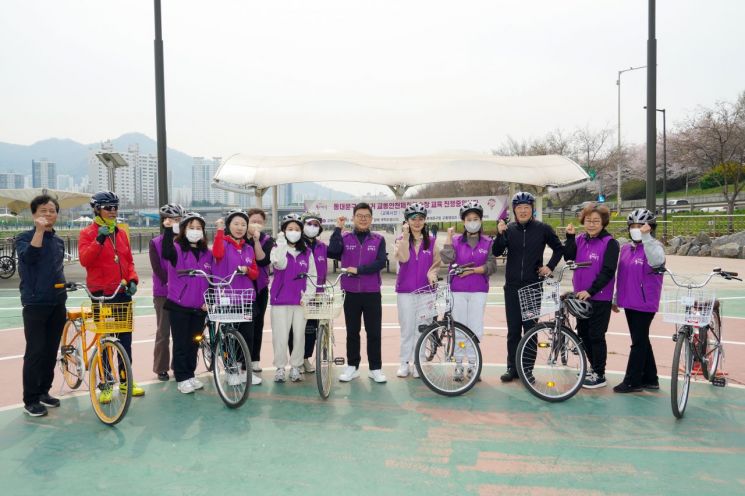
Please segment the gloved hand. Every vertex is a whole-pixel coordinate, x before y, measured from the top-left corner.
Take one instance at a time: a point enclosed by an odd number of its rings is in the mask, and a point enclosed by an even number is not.
[[[287,242],[285,236],[283,232],[280,232],[277,237],[276,243],[277,247],[285,247],[287,246]]]
[[[127,288],[129,295],[135,295],[137,291],[137,283],[134,281],[130,281]]]
[[[113,233],[112,232],[108,226],[100,226],[98,229],[98,234],[96,238],[96,240],[99,244],[103,244],[108,236]]]

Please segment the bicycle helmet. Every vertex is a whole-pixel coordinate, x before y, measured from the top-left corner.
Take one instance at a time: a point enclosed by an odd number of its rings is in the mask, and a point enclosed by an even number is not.
[[[183,228],[187,225],[193,220],[198,220],[202,224],[202,228],[205,229],[206,223],[204,217],[200,214],[196,212],[186,212],[179,223],[180,227]]]
[[[638,224],[648,224],[651,226],[656,226],[656,219],[655,214],[645,208],[640,208],[631,212],[627,217],[627,225]]]
[[[425,206],[419,202],[415,202],[407,206],[404,211],[404,219],[407,220],[411,217],[415,215],[421,215],[426,218],[427,214],[427,210]]]
[[[302,231],[303,226],[303,222],[301,216],[295,213],[291,213],[282,217],[281,222],[281,230],[285,231],[284,230],[287,225],[292,222],[296,222],[299,226]]]
[[[174,203],[170,203],[162,206],[159,211],[161,218],[181,218],[184,214],[184,210],[182,206]]]
[[[461,206],[460,211],[460,217],[463,221],[465,217],[469,212],[475,212],[481,218],[483,218],[483,207],[477,202],[479,201],[471,200],[466,202]]]
[[[526,192],[517,192],[512,198],[512,206],[514,207],[521,204],[527,204],[531,205],[531,206],[535,204],[535,198],[532,193]]]
[[[119,198],[114,192],[108,191],[102,191],[94,194],[90,201],[90,206],[94,209],[98,209],[104,206],[119,206]]]
[[[301,217],[302,222],[304,223],[308,220],[315,220],[319,222],[319,224],[323,224],[323,219],[320,214],[320,213],[312,211],[307,211],[309,212],[304,212]]]
[[[570,314],[579,319],[587,319],[592,315],[593,311],[592,304],[588,301],[578,299],[575,293],[570,293],[565,294],[562,298]]]
[[[249,221],[249,217],[247,213],[240,209],[232,209],[227,212],[225,219],[225,224],[227,228],[234,217],[239,216],[245,220],[248,225]]]

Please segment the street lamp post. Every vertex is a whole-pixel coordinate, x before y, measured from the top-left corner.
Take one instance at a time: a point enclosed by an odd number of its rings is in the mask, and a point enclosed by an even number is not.
[[[656,109],[656,111],[662,113],[663,119],[663,194],[663,219],[664,223],[663,230],[663,238],[667,240],[667,171],[666,148],[666,109]],[[645,105],[643,109],[648,109]]]
[[[108,178],[108,186],[110,191],[115,192],[115,169],[122,167],[126,167],[129,165],[119,152],[100,152],[95,154],[101,163],[107,168]]]
[[[621,162],[620,158],[621,144],[621,75],[626,72],[642,69],[647,67],[646,64],[645,66],[631,67],[627,69],[621,70],[618,71],[618,77],[616,82],[618,94],[617,102],[618,106],[618,125],[617,129],[618,137],[618,153],[619,155],[617,165],[617,212],[620,213],[621,207],[621,185],[622,181],[621,176]]]

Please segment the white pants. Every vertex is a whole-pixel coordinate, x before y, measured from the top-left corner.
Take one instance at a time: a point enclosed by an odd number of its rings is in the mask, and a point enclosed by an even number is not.
[[[425,322],[418,320],[415,312],[417,299],[422,297],[412,293],[397,293],[397,302],[398,318],[401,332],[400,345],[400,362],[403,363],[407,362],[414,363],[414,351],[417,340],[419,336],[418,325]]]
[[[484,333],[484,317],[487,297],[487,293],[477,292],[453,292],[453,308],[452,313],[454,320],[466,326],[481,340]]]
[[[298,305],[278,305],[271,307],[272,340],[273,346],[273,365],[278,368],[283,368],[287,365],[289,333],[291,328],[293,329],[293,350],[289,360],[291,367],[299,367],[303,364],[306,320],[304,314],[302,306]]]

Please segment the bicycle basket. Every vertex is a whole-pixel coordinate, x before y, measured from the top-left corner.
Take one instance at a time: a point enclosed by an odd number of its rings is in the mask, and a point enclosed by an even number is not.
[[[452,294],[450,290],[450,286],[446,284],[435,286],[425,286],[418,289],[412,293],[415,298],[414,305],[415,321],[417,325],[430,322],[445,313],[450,307]]]
[[[695,289],[689,290],[685,288],[665,290],[661,303],[662,312],[664,321],[670,323],[700,327],[708,325],[711,319],[715,300],[715,296],[714,292],[703,289]]]
[[[254,297],[254,289],[210,288],[204,294],[204,300],[207,307],[208,318],[212,321],[218,321],[224,323],[239,323],[252,321],[252,313]]]
[[[551,315],[555,313],[559,310],[560,300],[560,283],[553,279],[547,279],[528,285],[518,290],[518,295],[520,303],[521,315],[523,321],[533,320],[546,315]]]
[[[343,307],[345,295],[343,291],[336,291],[332,290],[326,292],[313,294],[308,298],[304,298],[302,302],[305,319],[332,320],[339,316]]]
[[[102,334],[128,332],[132,332],[133,328],[133,310],[132,301],[120,303],[105,303],[93,302],[90,309],[86,308],[81,308],[81,314],[85,319],[87,329],[95,333]]]

